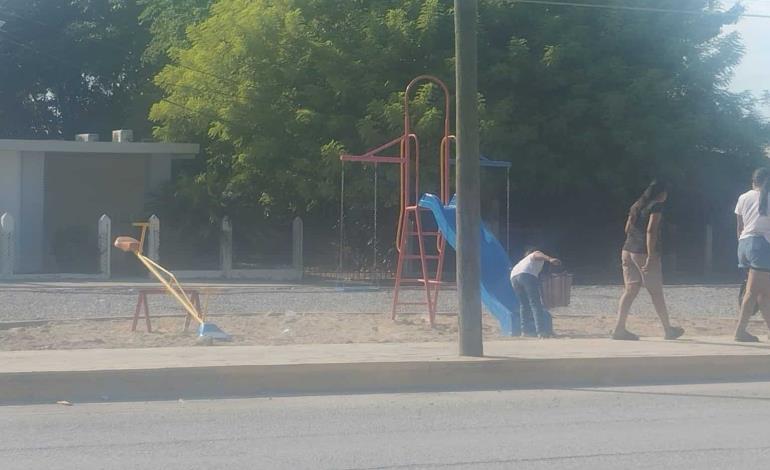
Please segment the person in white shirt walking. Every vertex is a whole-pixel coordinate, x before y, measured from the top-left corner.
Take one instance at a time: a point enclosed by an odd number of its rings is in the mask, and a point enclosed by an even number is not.
[[[533,248],[526,251],[524,258],[515,265],[511,271],[510,278],[513,289],[517,296],[520,306],[520,317],[522,336],[535,336],[546,338],[553,336],[553,331],[542,303],[541,294],[541,285],[539,277],[546,261],[555,266],[559,266],[561,261]]]
[[[770,168],[760,168],[753,173],[753,188],[739,197],[735,210],[737,220],[738,248],[737,253],[740,267],[749,271],[745,293],[742,300],[739,318],[735,333],[735,341],[744,342],[759,342],[758,338],[747,331],[748,322],[758,304],[763,317],[770,329],[770,217],[767,212],[770,204]]]

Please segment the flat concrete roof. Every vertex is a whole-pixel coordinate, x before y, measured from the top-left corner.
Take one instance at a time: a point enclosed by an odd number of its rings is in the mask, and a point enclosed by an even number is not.
[[[187,143],[123,142],[119,143],[113,142],[89,142],[54,140],[30,140],[0,139],[0,151],[62,153],[93,154],[153,154],[164,155],[193,156],[199,153],[200,148],[198,144]]]

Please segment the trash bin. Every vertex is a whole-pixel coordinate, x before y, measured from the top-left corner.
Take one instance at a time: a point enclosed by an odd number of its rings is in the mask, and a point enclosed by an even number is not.
[[[560,273],[554,273],[545,276],[542,281],[543,299],[546,308],[566,307],[570,305],[571,289],[573,275],[565,272]]]

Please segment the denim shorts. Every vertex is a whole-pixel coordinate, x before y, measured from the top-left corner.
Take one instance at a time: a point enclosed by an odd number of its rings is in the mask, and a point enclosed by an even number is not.
[[[739,240],[737,253],[740,268],[770,272],[770,243],[762,236],[752,236]]]

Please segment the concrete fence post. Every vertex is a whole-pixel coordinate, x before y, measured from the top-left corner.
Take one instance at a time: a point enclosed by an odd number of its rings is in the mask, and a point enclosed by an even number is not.
[[[149,225],[146,242],[147,246],[146,252],[148,257],[155,262],[159,262],[160,238],[160,220],[154,213],[149,219]]]
[[[292,267],[299,272],[301,277],[304,270],[303,250],[304,238],[303,230],[304,230],[302,218],[298,217],[295,217],[292,224]]]
[[[0,276],[5,278],[10,277],[14,274],[15,268],[15,224],[13,216],[9,213],[4,213],[0,218]]]
[[[224,278],[229,278],[231,274],[233,261],[233,231],[232,224],[228,216],[222,218],[220,238],[220,267]]]
[[[99,218],[98,225],[98,239],[99,261],[99,273],[103,278],[108,279],[111,277],[111,250],[112,246],[111,241],[111,218],[105,214]]]

